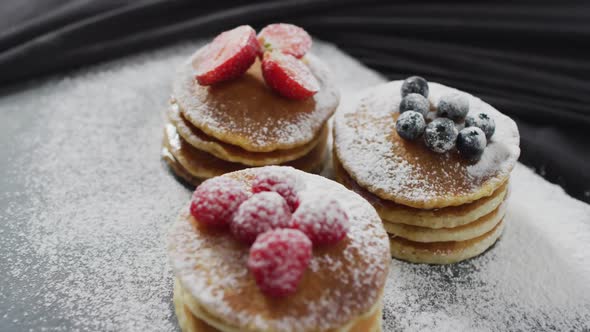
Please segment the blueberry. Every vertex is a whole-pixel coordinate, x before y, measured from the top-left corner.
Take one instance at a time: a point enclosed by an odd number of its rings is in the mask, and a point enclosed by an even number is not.
[[[467,97],[463,94],[456,93],[452,93],[441,96],[437,106],[437,115],[441,117],[446,117],[456,122],[459,122],[463,120],[467,114],[469,110],[469,101]]]
[[[456,146],[460,154],[465,158],[472,161],[476,161],[480,159],[482,155],[487,144],[485,134],[480,128],[476,127],[466,127],[460,131],[457,137]]]
[[[495,123],[494,119],[489,116],[488,114],[484,113],[479,113],[472,116],[467,116],[465,123],[465,127],[477,127],[481,129],[485,133],[486,139],[490,140],[495,131]]]
[[[453,121],[446,118],[437,118],[428,124],[425,130],[424,139],[426,146],[433,151],[439,153],[443,153],[450,150],[454,147],[458,132]]]
[[[420,113],[424,116],[426,116],[430,109],[430,105],[428,99],[421,95],[416,93],[411,93],[402,98],[399,108],[399,113],[403,113],[407,111],[415,111]]]
[[[424,131],[426,125],[423,115],[415,111],[410,110],[400,114],[397,120],[396,125],[396,130],[399,136],[407,140],[414,140],[420,136]]]
[[[428,98],[429,90],[427,81],[423,78],[419,76],[411,76],[406,79],[403,83],[401,89],[402,98],[411,93],[416,93]]]

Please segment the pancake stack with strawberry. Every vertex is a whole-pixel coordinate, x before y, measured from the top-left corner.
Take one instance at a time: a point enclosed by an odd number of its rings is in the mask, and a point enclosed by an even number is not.
[[[270,24],[257,34],[251,26],[241,26],[222,33],[198,51],[179,68],[167,114],[162,155],[176,174],[194,185],[208,178],[245,168],[269,165],[286,165],[310,172],[320,172],[325,162],[328,133],[327,122],[338,106],[339,96],[326,67],[321,61],[309,53],[312,39],[302,28],[288,24]]]

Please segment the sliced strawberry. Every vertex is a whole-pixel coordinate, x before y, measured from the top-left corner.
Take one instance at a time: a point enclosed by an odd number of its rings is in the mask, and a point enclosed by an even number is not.
[[[319,89],[319,83],[305,64],[293,56],[276,51],[264,53],[262,64],[262,74],[268,86],[286,98],[295,99],[305,99],[314,95]]]
[[[269,25],[262,29],[258,35],[258,39],[262,48],[269,50],[278,50],[284,53],[292,55],[298,58],[303,57],[310,49],[312,44],[312,40],[309,34],[302,28],[291,24],[278,23]]]
[[[244,25],[222,33],[215,38],[212,42],[205,46],[203,50],[198,52],[198,57],[195,58],[196,72],[196,78],[199,84],[204,85],[210,85],[224,81],[234,79],[244,74],[254,62],[258,53],[260,52],[260,46],[256,38],[255,30],[251,26]]]

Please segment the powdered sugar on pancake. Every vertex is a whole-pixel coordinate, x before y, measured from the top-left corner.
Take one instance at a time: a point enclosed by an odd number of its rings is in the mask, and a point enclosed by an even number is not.
[[[516,124],[514,121],[477,97],[468,94],[469,98],[470,109],[468,115],[474,116],[479,113],[486,113],[492,117],[496,123],[496,128],[494,134],[489,140],[481,159],[475,164],[467,167],[468,174],[475,178],[479,178],[493,174],[507,174],[512,170],[520,154],[520,147],[519,149],[520,138]],[[460,93],[467,94],[459,90],[436,83],[429,83],[432,92],[429,97],[432,105],[437,105],[440,97],[452,90]]]
[[[313,257],[296,293],[284,299],[272,299],[260,292],[246,268],[248,247],[240,244],[227,232],[211,233],[190,223],[184,212],[172,228],[169,238],[169,252],[173,271],[185,289],[212,315],[231,325],[243,328],[248,325],[250,330],[304,331],[324,330],[340,326],[368,310],[378,301],[387,273],[390,259],[388,238],[375,211],[370,204],[357,195],[335,182],[290,168],[273,167],[273,171],[287,172],[296,176],[305,183],[305,189],[299,193],[304,200],[307,196],[317,197],[319,192],[342,203],[350,219],[350,229],[346,238],[336,245],[320,248],[314,248]],[[237,178],[249,184],[259,169],[250,169],[227,175]]]
[[[495,188],[505,181],[516,162],[520,153],[518,130],[514,121],[502,114],[480,99],[468,94],[471,114],[482,112],[488,113],[496,122],[496,132],[490,140],[481,160],[475,164],[468,164],[448,153],[438,157],[432,153],[433,158],[439,158],[435,167],[427,167],[412,157],[412,153],[400,154],[400,151],[407,151],[403,141],[392,139],[390,135],[395,132],[395,123],[393,116],[397,113],[401,98],[400,89],[402,81],[395,81],[368,89],[361,93],[355,101],[341,106],[335,117],[335,148],[342,165],[357,182],[370,191],[385,199],[401,199],[400,203],[431,201],[444,206],[444,197],[449,196],[462,196],[469,200],[469,196],[475,194],[485,185]],[[467,93],[435,83],[429,83],[431,104],[436,105],[440,96],[452,92]],[[406,144],[423,144],[422,142]]]
[[[194,70],[190,60],[182,64],[177,74],[177,78],[173,86],[173,94],[187,120],[207,134],[227,143],[237,145],[248,151],[259,152],[266,152],[278,149],[288,149],[303,145],[311,141],[335,110],[339,100],[339,93],[325,64],[309,53],[304,59],[320,84],[320,90],[312,98],[302,101],[289,100],[279,96],[266,87],[259,73],[260,62],[255,63],[245,78],[237,81],[210,87],[199,86],[194,79]],[[250,85],[251,89],[237,100],[232,100],[228,105],[228,98],[219,97],[220,91],[232,86]]]
[[[0,98],[2,159],[6,162],[1,169],[0,216],[0,274],[2,278],[0,325],[7,331],[174,331],[178,329],[171,302],[173,276],[167,263],[165,236],[181,208],[190,198],[190,191],[178,183],[163,167],[158,157],[162,135],[162,111],[165,107],[173,74],[169,71],[183,61],[183,56],[201,45],[191,42],[106,63],[70,73],[66,78],[55,77],[33,82],[25,88],[7,93]],[[590,319],[590,205],[574,199],[524,166],[517,165],[511,176],[512,190],[504,235],[490,251],[480,257],[450,266],[417,265],[394,260],[385,294],[384,331],[480,331],[589,330]],[[382,78],[332,46],[314,39],[315,53],[336,69],[334,73],[344,98],[361,89],[381,82]],[[337,271],[341,262],[334,261],[330,268]]]
[[[529,169],[519,164],[515,168],[510,180],[512,193],[504,220],[506,227],[500,240],[485,254],[457,264],[440,266],[411,264],[394,260],[387,284],[384,311],[384,331],[587,331],[590,327],[590,249],[590,205],[567,196],[561,188],[549,183]]]

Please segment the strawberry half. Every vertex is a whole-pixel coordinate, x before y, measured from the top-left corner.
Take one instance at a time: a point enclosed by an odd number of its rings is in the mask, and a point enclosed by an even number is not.
[[[244,74],[254,62],[258,53],[260,52],[260,46],[256,38],[255,30],[251,26],[244,25],[224,32],[219,35],[210,43],[197,53],[196,64],[196,79],[200,85],[210,85],[224,81],[234,79]]]
[[[284,53],[289,54],[297,58],[303,57],[310,49],[312,44],[312,40],[309,34],[302,28],[291,24],[278,23],[269,25],[262,29],[258,35],[258,39],[262,48],[269,50],[278,50]]]
[[[262,73],[267,85],[284,97],[291,99],[305,99],[312,96],[319,91],[319,83],[305,64],[293,56],[276,51],[265,52],[262,63]]]

